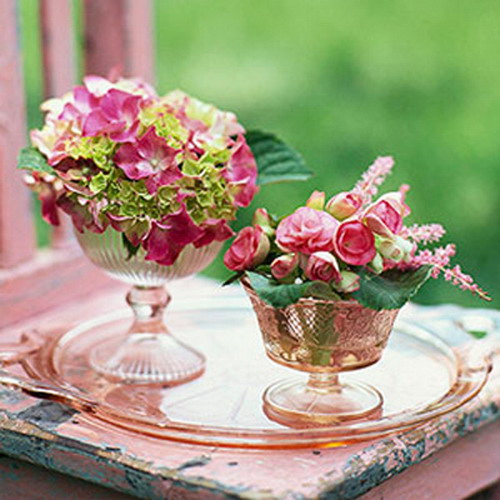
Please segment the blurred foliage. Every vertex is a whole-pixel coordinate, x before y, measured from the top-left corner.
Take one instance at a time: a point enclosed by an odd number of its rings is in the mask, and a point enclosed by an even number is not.
[[[444,240],[458,244],[458,260],[492,296],[500,297],[500,267],[497,260],[500,237],[500,140],[500,66],[495,63],[500,42],[500,3],[493,0],[478,2],[458,2],[451,0],[392,1],[296,0],[216,0],[156,0],[154,16],[156,40],[157,82],[161,93],[177,87],[220,107],[235,111],[245,126],[273,131],[297,148],[317,175],[311,182],[263,187],[251,208],[265,206],[279,215],[289,212],[304,201],[312,189],[322,189],[329,194],[348,189],[377,155],[394,155],[396,169],[385,189],[393,189],[406,182],[413,186],[409,194],[413,222],[440,222],[449,230]],[[41,122],[35,111],[40,99],[36,25],[30,10],[37,1],[22,0],[24,42],[35,50],[25,51],[31,127]],[[422,289],[416,300],[426,303],[454,302],[477,307],[485,304],[443,282],[431,282]],[[223,277],[222,256],[207,272],[212,276]],[[248,224],[252,210],[245,210],[234,228]]]

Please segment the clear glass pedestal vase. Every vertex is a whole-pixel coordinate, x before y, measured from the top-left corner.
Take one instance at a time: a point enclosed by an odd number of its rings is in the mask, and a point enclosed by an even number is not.
[[[128,383],[177,385],[193,379],[202,374],[205,368],[205,358],[202,353],[178,340],[167,328],[163,320],[163,314],[171,299],[164,286],[169,281],[191,275],[202,270],[212,262],[221,247],[220,241],[196,249],[192,244],[185,247],[173,265],[165,266],[145,259],[145,252],[141,247],[135,255],[130,255],[123,242],[122,234],[109,227],[103,234],[97,234],[90,232],[76,233],[77,240],[88,258],[114,278],[132,285],[126,299],[134,314],[134,318],[128,331],[116,331],[100,343],[97,337],[94,347],[89,351],[89,364],[97,372],[112,380]]]

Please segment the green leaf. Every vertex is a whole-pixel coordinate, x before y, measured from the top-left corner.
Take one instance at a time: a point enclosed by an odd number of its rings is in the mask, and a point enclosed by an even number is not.
[[[489,333],[485,331],[475,330],[467,330],[467,333],[477,339],[481,339],[485,338],[488,334]]]
[[[387,271],[379,275],[373,273],[362,268],[356,269],[356,273],[360,275],[360,289],[351,294],[356,300],[366,307],[377,310],[388,309],[399,309],[415,294],[425,281],[429,278],[432,266],[423,266],[415,270],[403,271],[395,269]]]
[[[32,171],[42,172],[50,174],[54,174],[54,170],[47,162],[45,158],[36,148],[30,147],[24,147],[20,152],[18,158],[17,168]]]
[[[307,290],[307,294],[315,298],[325,300],[341,300],[341,297],[333,290],[329,284],[322,281],[316,281],[312,282]]]
[[[245,136],[247,142],[256,160],[259,174],[257,181],[259,185],[288,181],[306,180],[314,174],[307,166],[299,153],[287,145],[273,134],[260,131],[248,131]]]
[[[130,259],[135,256],[140,248],[140,245],[136,246],[133,245],[128,239],[125,234],[126,233],[122,233],[122,240],[125,247],[128,253],[128,255],[127,259]]]
[[[276,308],[283,308],[295,303],[302,297],[313,297],[326,300],[339,300],[340,296],[333,291],[328,284],[320,281],[316,281],[301,283],[281,283],[271,278],[266,277],[258,273],[247,271],[246,273],[253,289],[262,300]]]
[[[263,301],[276,308],[283,308],[298,301],[307,291],[311,284],[311,282],[295,284],[281,284],[272,279],[267,278],[257,273],[248,271],[247,274],[252,288]]]
[[[238,280],[243,276],[244,272],[245,271],[238,271],[232,275],[222,283],[221,287],[227,286],[233,283]]]

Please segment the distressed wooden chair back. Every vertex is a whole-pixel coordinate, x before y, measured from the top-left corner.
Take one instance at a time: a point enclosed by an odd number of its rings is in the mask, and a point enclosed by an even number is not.
[[[0,273],[0,328],[59,304],[86,294],[107,283],[107,279],[85,261],[73,240],[68,222],[52,230],[50,248],[38,249],[36,243],[34,217],[31,194],[24,185],[22,172],[16,170],[17,153],[27,142],[25,98],[22,71],[22,56],[19,42],[17,0],[0,0]],[[118,68],[126,76],[139,76],[153,82],[153,42],[151,22],[151,0],[82,0],[84,42],[83,57],[85,74],[109,75],[110,70]],[[75,48],[73,42],[72,0],[39,0],[39,14],[44,91],[45,97],[61,95],[72,87],[76,79]]]

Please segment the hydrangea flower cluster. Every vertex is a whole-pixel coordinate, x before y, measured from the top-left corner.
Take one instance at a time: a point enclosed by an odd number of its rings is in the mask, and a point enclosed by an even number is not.
[[[41,107],[46,113],[44,127],[31,133],[32,145],[46,160],[46,168],[31,169],[29,183],[41,198],[43,218],[56,226],[59,222],[57,207],[70,215],[77,230],[101,233],[109,227],[121,232],[133,247],[143,246],[147,259],[170,266],[188,243],[199,247],[227,239],[233,234],[227,223],[234,218],[238,207],[248,206],[256,192],[257,165],[245,138],[245,131],[233,113],[221,111],[178,90],[160,98],[148,84],[134,79],[121,79],[114,83],[100,77],[90,76],[84,79],[84,84],[60,98],[48,100]]]
[[[424,266],[430,266],[430,275],[435,278],[442,274],[446,280],[487,300],[488,296],[469,276],[462,272],[459,266],[450,267],[449,263],[456,250],[454,244],[431,249],[421,247],[438,241],[446,232],[440,224],[414,225],[406,226],[404,220],[411,212],[405,200],[409,186],[403,184],[398,191],[387,193],[375,200],[379,187],[391,171],[394,164],[392,157],[379,157],[351,191],[338,193],[327,201],[324,192],[314,191],[305,204],[286,217],[278,220],[262,208],[255,212],[252,226],[240,231],[224,257],[226,267],[241,274],[247,271],[254,271],[268,278],[274,291],[281,284],[299,284],[316,281],[327,283],[337,297],[346,299],[359,290],[363,276],[370,281],[370,276],[388,276],[393,280],[392,287],[405,282],[404,273],[410,273]]]

